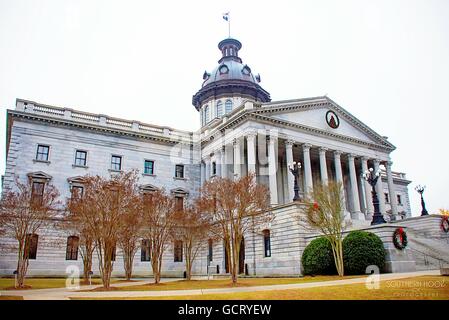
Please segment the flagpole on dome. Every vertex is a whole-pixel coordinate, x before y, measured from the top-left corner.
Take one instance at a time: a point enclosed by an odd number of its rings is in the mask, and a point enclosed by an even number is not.
[[[227,12],[223,14],[223,19],[228,22],[228,38],[230,38],[230,12]]]

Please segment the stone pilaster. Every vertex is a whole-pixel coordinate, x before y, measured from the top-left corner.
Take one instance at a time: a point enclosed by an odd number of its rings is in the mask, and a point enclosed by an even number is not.
[[[288,192],[288,197],[287,202],[289,202],[293,201],[294,195],[294,177],[292,173],[290,172],[289,168],[293,166],[293,160],[294,162],[293,155],[293,141],[291,140],[286,140],[285,142],[286,156],[286,161],[288,180],[287,178]]]
[[[313,191],[313,184],[312,173],[311,164],[310,153],[310,149],[312,145],[308,144],[303,144],[302,146],[303,150],[304,164],[304,168],[305,188],[305,194],[307,194],[312,191]]]

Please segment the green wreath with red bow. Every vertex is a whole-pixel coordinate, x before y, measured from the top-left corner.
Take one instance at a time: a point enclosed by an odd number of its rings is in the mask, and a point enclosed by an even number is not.
[[[443,216],[441,220],[441,227],[444,232],[447,233],[449,232],[449,217],[447,216]]]
[[[393,236],[393,243],[396,248],[400,250],[403,250],[407,245],[408,244],[407,235],[403,228],[398,228],[394,231]]]

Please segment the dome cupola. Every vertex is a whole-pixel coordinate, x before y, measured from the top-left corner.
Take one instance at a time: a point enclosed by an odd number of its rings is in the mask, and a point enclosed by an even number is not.
[[[201,89],[193,96],[192,103],[198,111],[206,101],[229,97],[240,97],[244,99],[250,99],[255,101],[266,102],[271,101],[269,93],[262,88],[259,84],[261,80],[260,75],[254,74],[249,66],[243,63],[241,58],[237,55],[242,47],[241,42],[232,38],[227,38],[219,42],[218,47],[222,54],[217,66],[210,72],[205,71],[203,75],[203,83]]]

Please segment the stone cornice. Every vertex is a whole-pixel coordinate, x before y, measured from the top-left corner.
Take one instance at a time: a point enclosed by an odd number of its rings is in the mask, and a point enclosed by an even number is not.
[[[174,139],[169,136],[165,137],[161,135],[152,134],[139,132],[130,130],[126,130],[83,122],[79,122],[67,119],[48,116],[33,113],[14,110],[7,110],[7,114],[14,118],[19,118],[30,121],[37,121],[56,125],[72,127],[84,129],[99,132],[132,137],[144,139],[153,141],[157,143],[168,144],[172,145],[179,144],[192,145],[195,141],[188,141],[180,139]]]

